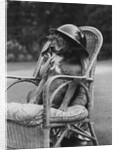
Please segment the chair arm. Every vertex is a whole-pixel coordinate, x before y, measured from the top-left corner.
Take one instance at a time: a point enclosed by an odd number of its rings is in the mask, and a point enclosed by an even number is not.
[[[26,79],[31,80],[41,80],[41,78],[30,77],[24,76],[9,76],[11,75],[7,76],[4,78],[14,79],[23,80],[21,79],[25,79],[28,80]]]
[[[76,79],[77,82],[79,82],[84,79],[86,79],[86,76],[76,76],[62,75],[56,75],[54,76],[49,78],[47,82],[46,83],[47,87],[48,86],[47,90],[49,90],[50,86],[54,80],[59,79],[67,79],[73,81],[71,80]]]
[[[46,85],[47,89],[46,89],[48,92],[49,94],[49,89],[53,81],[57,79],[64,79],[71,80],[71,82],[74,78],[76,82],[80,83],[82,81],[87,81],[91,82],[94,80],[91,78],[89,78],[85,76],[76,76],[62,75],[56,75],[52,77],[47,80]]]
[[[5,92],[9,89],[14,85],[18,83],[25,82],[29,82],[35,84],[37,87],[38,85],[36,81],[37,80],[33,80],[29,78],[25,79],[27,78],[17,78],[13,77],[16,79],[18,80],[16,80],[12,83],[6,88]],[[12,79],[13,79],[13,78],[12,77]]]

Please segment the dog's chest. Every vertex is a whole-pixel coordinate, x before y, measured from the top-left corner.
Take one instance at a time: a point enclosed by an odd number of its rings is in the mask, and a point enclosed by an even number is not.
[[[56,55],[55,56],[51,61],[51,66],[50,70],[54,70],[58,73],[61,74],[60,63],[63,59],[63,57]]]

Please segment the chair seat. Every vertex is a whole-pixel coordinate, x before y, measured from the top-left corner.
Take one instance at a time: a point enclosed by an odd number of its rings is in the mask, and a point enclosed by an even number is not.
[[[12,121],[23,122],[21,123],[32,125],[41,124],[43,120],[43,107],[42,105],[30,104],[11,103],[8,103],[7,106],[7,119],[14,120]],[[84,106],[80,105],[75,105],[77,106],[72,106],[67,108],[67,111],[63,111],[58,109],[53,108],[52,107],[50,111],[51,119],[50,121],[55,123],[56,122],[66,122],[75,121],[76,119],[79,120],[86,118],[88,116],[88,112],[86,108]]]

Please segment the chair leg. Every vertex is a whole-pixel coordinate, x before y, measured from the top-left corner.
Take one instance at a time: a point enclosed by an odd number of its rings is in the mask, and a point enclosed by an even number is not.
[[[63,139],[65,135],[68,131],[68,129],[65,129],[61,135],[58,139],[57,141],[53,147],[58,147]]]
[[[50,130],[48,128],[43,130],[44,134],[44,148],[49,148],[50,146],[50,141],[49,137],[50,133]]]
[[[91,133],[91,134],[95,139],[96,140],[92,140],[93,144],[97,146],[98,145],[99,145],[96,134],[95,133],[93,126],[93,124],[94,123],[90,122],[87,124],[89,125],[89,129]]]

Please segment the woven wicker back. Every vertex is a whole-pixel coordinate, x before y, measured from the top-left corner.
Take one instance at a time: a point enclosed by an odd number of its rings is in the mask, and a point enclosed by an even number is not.
[[[86,47],[89,53],[89,65],[86,71],[86,76],[88,76],[93,79],[94,79],[96,65],[97,59],[97,57],[101,48],[103,42],[103,38],[101,33],[100,32],[100,31],[93,27],[85,26],[79,28],[84,31],[83,32],[85,33],[87,41],[87,47]],[[90,102],[89,100],[88,105],[89,117],[91,117],[91,111],[93,106],[94,100],[94,82],[91,82],[89,85],[88,89],[90,96]]]
[[[101,48],[103,42],[103,38],[101,33],[100,32],[100,31],[93,27],[87,26],[84,26],[80,27],[83,32],[85,33],[87,41],[87,45],[86,49],[88,50],[89,54],[89,65],[86,71],[86,75],[88,75],[89,73],[89,77],[90,75],[89,72],[90,73],[92,69],[95,70],[93,67],[95,67],[97,59],[97,57]],[[92,74],[91,77],[93,78]],[[93,72],[92,72],[93,74],[95,73]]]

